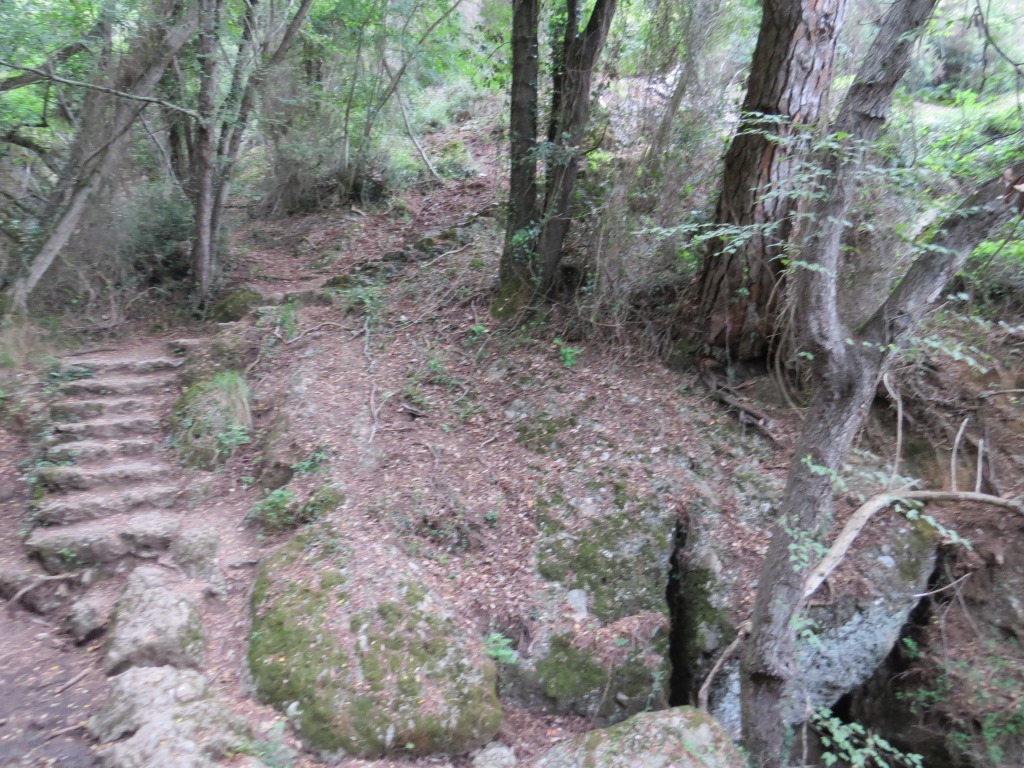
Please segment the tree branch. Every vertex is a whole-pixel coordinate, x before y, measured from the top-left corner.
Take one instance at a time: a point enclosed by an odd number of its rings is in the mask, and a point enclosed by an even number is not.
[[[1013,499],[1006,499],[988,494],[973,492],[935,491],[913,491],[906,490],[880,494],[870,499],[857,509],[844,526],[830,550],[817,566],[806,577],[803,589],[803,599],[810,597],[842,561],[859,534],[872,517],[892,504],[902,501],[936,502],[940,503],[953,502],[979,503],[1003,508],[1024,516],[1024,501]]]
[[[37,75],[40,80],[47,80],[70,86],[99,91],[121,98],[159,105],[171,110],[185,114],[196,120],[200,119],[198,113],[190,109],[176,105],[159,98],[138,95],[119,90],[82,81],[68,79],[39,69],[17,65],[0,58],[0,65],[14,70]]]

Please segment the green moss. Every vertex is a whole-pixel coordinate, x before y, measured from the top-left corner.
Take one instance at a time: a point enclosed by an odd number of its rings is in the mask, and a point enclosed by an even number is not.
[[[546,454],[553,448],[557,446],[557,438],[560,433],[576,426],[578,422],[577,416],[553,417],[545,415],[538,415],[530,423],[520,424],[517,428],[517,440],[523,447],[540,454]]]
[[[547,656],[537,664],[536,669],[538,679],[545,694],[559,703],[568,703],[581,698],[606,684],[606,673],[595,661],[591,653],[577,649],[572,643],[571,635],[565,634],[552,638],[550,650]]]
[[[413,744],[415,753],[470,749],[483,743],[495,732],[502,716],[495,694],[494,666],[474,667],[458,643],[459,630],[451,619],[419,611],[428,594],[422,586],[408,580],[394,586],[404,599],[383,602],[370,610],[348,617],[341,585],[349,583],[339,562],[339,549],[316,547],[319,536],[316,526],[287,545],[261,565],[252,592],[252,631],[249,647],[249,662],[259,698],[286,710],[297,701],[296,728],[304,740],[314,749],[377,758],[391,751],[405,751],[406,744]],[[358,638],[350,659],[342,649],[343,636],[335,631],[337,626],[345,626]],[[301,564],[308,575],[297,579],[274,579],[274,574]],[[424,711],[424,699],[441,705],[444,714]]]
[[[670,523],[652,505],[638,509],[629,509],[610,515],[569,537],[550,536],[538,544],[538,569],[545,578],[566,583],[571,588],[585,589],[590,597],[592,613],[601,620],[608,621],[648,611],[664,611],[664,585]]]
[[[187,388],[175,404],[171,416],[171,438],[185,464],[210,471],[231,457],[238,447],[249,442],[252,425],[248,388],[241,372],[225,371],[208,378],[198,381]]]
[[[210,318],[217,322],[234,322],[242,319],[254,308],[264,303],[264,297],[256,291],[248,288],[240,288],[227,293],[214,304],[210,312]]]

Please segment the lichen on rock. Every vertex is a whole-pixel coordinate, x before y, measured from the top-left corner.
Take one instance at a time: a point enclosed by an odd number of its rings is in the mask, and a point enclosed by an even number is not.
[[[690,707],[680,707],[661,711],[641,713],[617,725],[583,734],[557,745],[530,764],[530,768],[742,768],[748,764],[723,728],[705,713]]]
[[[388,551],[393,567],[384,573],[359,557],[324,523],[309,529],[260,565],[251,600],[252,626],[247,657],[258,696],[288,713],[306,744],[324,753],[341,753],[373,758],[393,752],[424,754],[465,751],[483,745],[495,735],[501,720],[493,665],[465,635],[440,600],[422,584],[419,574],[395,551]]]

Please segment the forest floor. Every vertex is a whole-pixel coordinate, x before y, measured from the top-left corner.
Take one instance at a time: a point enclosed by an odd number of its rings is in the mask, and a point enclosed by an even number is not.
[[[325,210],[301,216],[244,220],[233,231],[228,287],[246,286],[268,296],[317,290],[331,277],[357,274],[368,265],[394,264],[385,278],[340,290],[335,303],[297,307],[286,328],[279,309],[276,326],[243,321],[279,343],[261,346],[249,372],[257,434],[269,432],[280,409],[300,403],[305,418],[291,420],[290,437],[296,455],[311,461],[292,483],[300,493],[328,475],[345,483],[351,524],[369,542],[388,536],[421,565],[430,586],[451,603],[464,628],[478,636],[496,630],[513,637],[524,631],[530,596],[543,586],[533,564],[537,500],[558,481],[567,497],[587,497],[586,478],[613,475],[639,498],[687,461],[714,468],[701,492],[724,500],[718,535],[729,544],[738,592],[732,611],[737,623],[748,616],[768,532],[753,527],[729,490],[732,475],[751,468],[781,486],[800,422],[768,377],[743,382],[742,393],[773,419],[774,443],[747,427],[703,390],[699,370],[676,374],[640,349],[567,338],[557,319],[517,329],[499,327],[488,315],[501,247],[504,170],[487,122],[470,119],[424,141],[428,154],[457,139],[469,150],[475,167],[465,178],[417,185],[389,203]],[[102,640],[76,647],[56,623],[10,606],[0,616],[0,766],[89,766],[98,764],[80,725],[103,696]],[[228,586],[221,597],[203,604],[209,638],[205,673],[220,693],[259,730],[272,732],[284,717],[253,700],[245,668],[248,595],[254,564],[288,538],[258,534],[244,519],[262,494],[256,484],[262,458],[258,439],[213,474],[182,474],[202,492],[185,514],[215,525],[222,536],[219,558]],[[938,419],[984,408],[990,444],[1013,470],[1001,474],[998,491],[1009,496],[1024,492],[1024,432],[1016,399],[979,396],[1024,384],[1020,339],[1007,333],[986,338],[989,369],[983,374],[953,359],[930,359],[899,370],[917,396],[906,405],[916,432],[916,471],[936,485],[949,484],[942,452],[931,455],[922,442],[948,440]],[[21,540],[32,448],[29,437],[9,422],[0,429],[0,566],[25,560]],[[500,738],[523,764],[552,744],[592,726],[583,717],[534,715],[507,705]],[[977,509],[936,513],[942,523],[974,542],[973,555],[952,558],[953,568],[969,569],[972,558],[1002,560],[1018,528],[1002,514]],[[199,323],[151,335],[140,325],[92,345],[122,351],[176,337],[211,337],[219,328]],[[943,613],[947,657],[968,662],[985,649],[970,636],[970,614]],[[587,430],[568,417],[538,447],[523,430],[524,419],[586,412]],[[342,766],[470,766],[468,756],[341,762]],[[864,439],[876,453],[895,443],[891,411],[882,408]],[[387,254],[412,250],[427,235],[441,246],[428,256],[389,262]],[[25,370],[22,384],[42,395],[41,370]],[[304,768],[322,764],[304,752],[294,764]],[[844,501],[837,527],[856,503]],[[729,435],[729,447],[709,434]]]

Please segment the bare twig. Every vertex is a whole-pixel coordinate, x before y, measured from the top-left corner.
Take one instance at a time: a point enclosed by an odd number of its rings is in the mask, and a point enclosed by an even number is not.
[[[9,601],[8,606],[9,613],[13,614],[23,597],[30,592],[45,583],[52,581],[61,581],[76,578],[78,574],[68,573],[66,574],[46,575],[40,576],[34,581],[17,592],[13,596]]]
[[[897,403],[897,441],[893,463],[893,468],[889,481],[886,486],[887,489],[892,489],[899,474],[899,470],[902,452],[903,434],[903,403],[902,398],[898,390],[893,387],[890,381],[890,373],[886,372],[882,378],[883,383],[889,395]]]
[[[985,444],[984,437],[978,441],[976,472],[976,480],[974,492],[979,494],[981,491],[983,476],[983,467],[985,448]]]
[[[138,95],[86,82],[73,80],[39,69],[17,65],[6,60],[0,59],[0,65],[14,70],[33,74],[41,78],[66,85],[102,92],[122,98],[150,104],[157,104],[170,110],[185,114],[196,120],[201,119],[198,113],[190,109],[180,106],[159,98]]]
[[[1007,389],[1005,390],[999,390],[983,393],[979,395],[979,399],[984,399],[995,396],[1002,395],[1011,395],[1024,394],[1024,389]]]
[[[53,691],[52,695],[56,696],[71,688],[83,679],[89,673],[90,669],[87,668],[82,670],[66,682]]]
[[[937,589],[923,593],[913,595],[913,597],[918,599],[935,595],[955,587],[962,582],[971,576],[974,572],[968,572],[951,583]]]
[[[288,340],[286,340],[278,336],[285,345],[293,344],[301,340],[304,336],[327,327],[332,327],[344,330],[348,330],[345,325],[333,322],[323,322],[303,331],[292,338]]]
[[[963,421],[959,429],[955,438],[950,459],[951,488],[955,493],[958,489],[957,480],[957,466],[959,447],[962,440],[968,422],[970,418],[968,415]]]

